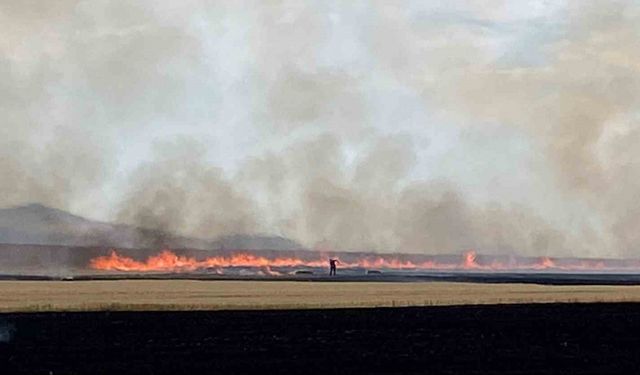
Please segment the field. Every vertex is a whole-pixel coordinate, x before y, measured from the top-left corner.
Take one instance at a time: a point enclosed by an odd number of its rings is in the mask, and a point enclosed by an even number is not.
[[[457,374],[588,374],[633,373],[639,368],[640,286],[558,285],[429,282],[376,282],[156,280],[89,280],[85,281],[0,281],[0,360],[6,373],[25,374],[182,374],[205,373],[228,374],[283,374],[314,373],[367,374],[426,373]]]
[[[402,308],[268,310],[241,311],[111,312],[0,314],[0,361],[3,373],[12,374],[269,374],[532,374],[606,374],[637,373],[639,366],[640,303],[600,304],[556,304],[445,306]]]
[[[640,302],[640,286],[562,285],[457,283],[443,282],[303,282],[281,281],[209,281],[187,280],[115,280],[111,281],[0,281],[0,312],[75,311],[144,311],[189,310],[288,309],[414,306],[485,304],[506,304],[572,302]]]

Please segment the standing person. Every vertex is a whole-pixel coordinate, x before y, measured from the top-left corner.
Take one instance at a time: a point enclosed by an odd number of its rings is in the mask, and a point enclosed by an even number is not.
[[[336,265],[338,263],[340,263],[338,259],[329,259],[330,267],[330,276],[334,275],[335,277],[337,268]]]

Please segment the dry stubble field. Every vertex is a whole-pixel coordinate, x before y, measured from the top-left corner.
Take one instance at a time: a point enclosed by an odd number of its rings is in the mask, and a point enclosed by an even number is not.
[[[171,310],[287,309],[406,306],[453,305],[512,303],[589,302],[640,302],[640,286],[561,286],[518,284],[484,284],[437,282],[404,283],[382,282],[300,282],[278,281],[210,281],[176,280],[120,280],[110,281],[0,281],[0,312],[42,311]]]

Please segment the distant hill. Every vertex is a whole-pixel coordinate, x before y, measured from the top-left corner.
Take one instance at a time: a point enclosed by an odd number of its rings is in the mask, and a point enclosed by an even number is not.
[[[292,250],[304,248],[298,243],[286,238],[274,236],[241,234],[231,235],[209,240],[179,236],[169,233],[126,225],[95,221],[60,210],[35,203],[22,206],[0,209],[0,243],[9,244],[22,244],[64,246],[107,246],[133,248],[151,248],[158,247],[208,249]]]
[[[118,226],[90,220],[56,209],[39,204],[29,204],[29,205],[0,209],[0,242],[4,243],[15,244],[62,245],[84,245],[91,241],[91,235],[109,234],[113,231],[117,231]]]

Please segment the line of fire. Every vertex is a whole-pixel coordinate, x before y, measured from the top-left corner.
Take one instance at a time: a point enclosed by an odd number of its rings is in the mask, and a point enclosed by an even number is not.
[[[189,272],[200,271],[224,275],[234,269],[244,269],[255,274],[275,276],[302,273],[319,273],[328,272],[330,259],[338,259],[340,271],[364,272],[371,274],[382,272],[452,271],[467,272],[471,271],[494,272],[628,272],[640,271],[640,260],[598,259],[536,257],[526,257],[482,255],[471,249],[460,255],[442,255],[394,254],[336,253],[327,254],[314,252],[289,255],[271,254],[267,255],[249,251],[237,251],[231,253],[198,258],[194,256],[180,255],[170,250],[164,250],[143,260],[122,254],[117,250],[112,250],[106,255],[98,256],[90,260],[90,269],[102,271],[133,272]]]

